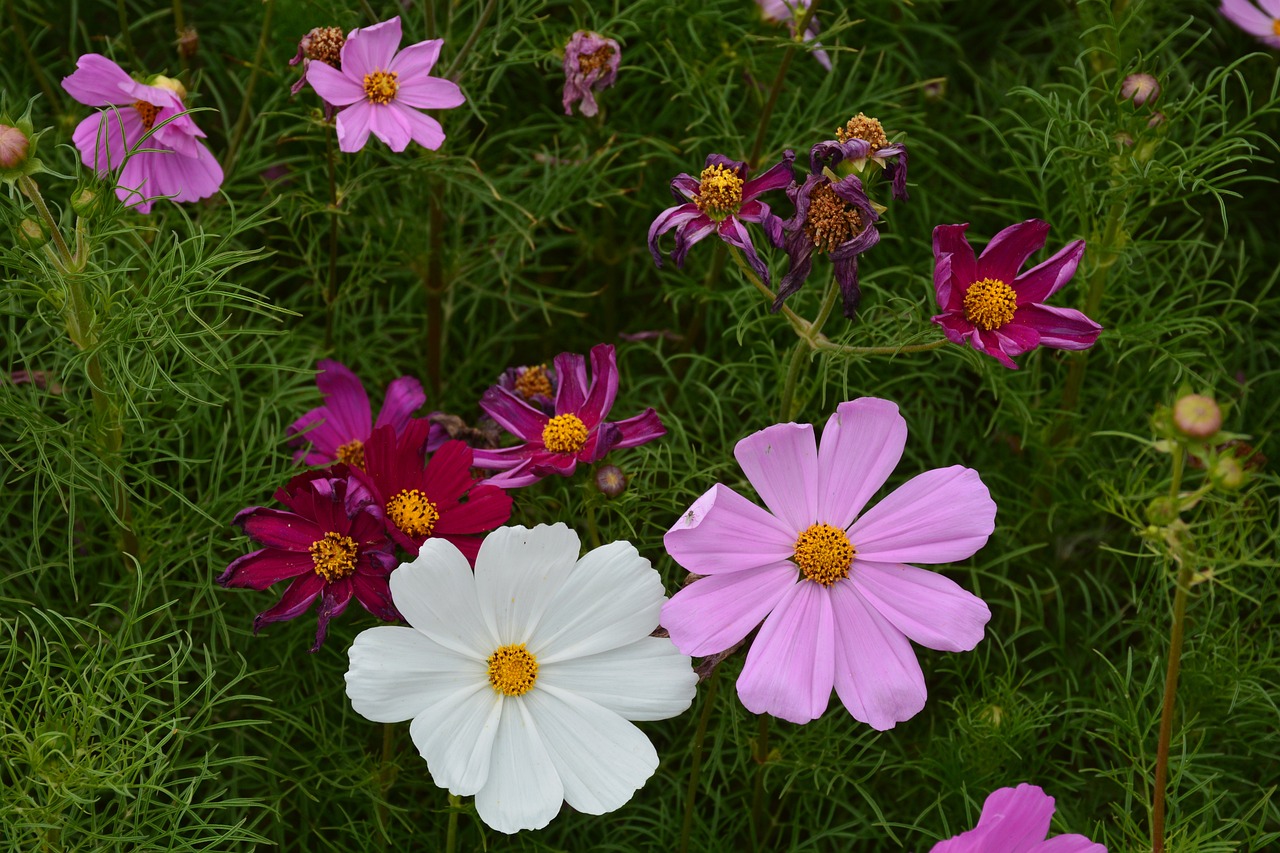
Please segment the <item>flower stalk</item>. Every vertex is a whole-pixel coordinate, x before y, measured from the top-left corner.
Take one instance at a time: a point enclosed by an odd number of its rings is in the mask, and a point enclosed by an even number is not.
[[[703,700],[703,705],[698,721],[691,747],[690,775],[686,788],[685,802],[678,853],[688,853],[694,813],[703,758],[705,737],[711,715],[714,709],[718,688],[718,677],[719,667],[715,667],[708,678],[707,688]]]
[[[795,35],[784,53],[761,114],[756,136],[746,162],[753,166],[757,165],[771,118],[792,60],[798,48],[806,39],[805,32],[822,0],[814,0],[802,11],[795,23]]]
[[[253,109],[252,97],[265,60],[274,8],[273,0],[262,0],[265,8],[262,24],[249,78],[244,91],[241,109],[231,136],[226,160],[228,171],[232,169]]]

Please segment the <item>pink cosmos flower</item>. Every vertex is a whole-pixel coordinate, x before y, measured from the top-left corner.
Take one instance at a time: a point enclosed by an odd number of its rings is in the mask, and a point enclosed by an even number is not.
[[[566,115],[572,115],[572,105],[578,101],[581,114],[588,117],[595,116],[599,110],[593,91],[601,91],[615,84],[620,63],[620,47],[617,41],[590,31],[579,30],[575,32],[566,46],[563,67],[565,81],[562,96],[562,105]]]
[[[1227,19],[1268,46],[1274,48],[1280,48],[1280,0],[1259,0],[1255,3],[1244,0],[1222,0],[1220,11]]]
[[[370,27],[354,29],[348,36],[340,52],[340,71],[322,62],[311,62],[306,69],[306,80],[325,101],[341,109],[337,118],[337,132],[340,150],[354,153],[363,148],[371,132],[396,152],[402,152],[411,140],[431,150],[439,149],[446,137],[439,122],[418,110],[457,107],[466,101],[457,84],[429,74],[438,58],[443,41],[439,39],[427,40],[399,50],[402,34],[399,16]]]
[[[1046,840],[1056,802],[1036,786],[1024,783],[1014,788],[1005,787],[992,792],[985,801],[978,824],[975,828],[935,845],[930,853],[1107,853],[1105,846],[1093,842],[1081,835],[1062,835]]]
[[[935,263],[934,281],[937,299],[944,312],[931,320],[941,326],[947,338],[958,345],[968,341],[975,350],[991,355],[1008,368],[1018,369],[1012,358],[1040,346],[1079,351],[1093,346],[1103,328],[1078,310],[1051,307],[1042,303],[1070,281],[1086,248],[1083,240],[1075,240],[1044,262],[1024,272],[1018,272],[1031,254],[1043,247],[1050,225],[1034,218],[999,231],[977,259],[964,234],[969,224],[936,226],[933,236]]]
[[[796,31],[796,21],[808,7],[810,0],[760,0],[756,1],[765,20],[772,22],[786,22],[794,38]],[[820,28],[815,14],[810,19],[805,31],[805,42],[814,42],[813,57],[829,72],[832,68],[830,57],[816,40]]]
[[[926,703],[926,683],[910,641],[941,651],[969,651],[981,640],[990,614],[984,602],[942,575],[910,565],[944,563],[968,558],[984,545],[993,530],[996,507],[976,472],[960,466],[931,470],[912,478],[864,513],[868,500],[881,489],[902,456],[908,429],[895,404],[875,397],[841,403],[828,421],[817,446],[811,424],[774,424],[738,442],[734,455],[769,510],[762,509],[723,484],[717,484],[695,502],[664,537],[665,550],[684,568],[700,577],[676,593],[663,607],[661,623],[682,653],[698,657],[713,656],[739,643],[763,620],[736,686],[745,708],[802,724],[823,715],[833,687],[851,715],[881,731],[913,717]]]
[[[571,476],[579,462],[590,464],[602,459],[610,450],[635,447],[665,435],[666,431],[652,407],[636,416],[617,422],[605,422],[617,395],[618,379],[614,346],[600,343],[591,350],[592,378],[588,384],[585,358],[578,354],[562,353],[553,360],[558,383],[553,414],[549,415],[532,406],[519,395],[497,385],[487,389],[480,406],[495,422],[524,441],[521,445],[495,450],[475,450],[474,465],[479,468],[502,471],[484,482],[507,489],[529,485],[550,474]]]
[[[157,76],[152,86],[135,81],[113,61],[94,53],[79,57],[76,71],[62,80],[62,87],[76,100],[89,106],[114,107],[82,120],[73,133],[73,140],[86,166],[92,167],[100,178],[118,170],[116,197],[143,213],[149,213],[156,198],[168,197],[177,202],[197,201],[216,193],[224,179],[222,169],[207,147],[198,140],[206,135],[185,112],[181,83]]]
[[[288,427],[290,443],[299,447],[294,459],[308,465],[330,465],[341,461],[357,469],[364,467],[364,446],[375,428],[385,425],[393,426],[397,435],[403,432],[410,423],[411,415],[425,403],[426,397],[418,379],[404,375],[389,384],[382,408],[374,424],[367,393],[358,377],[343,364],[332,360],[320,360],[316,383],[325,399],[325,404],[307,412]],[[443,427],[433,425],[428,451],[434,450],[447,439]]]

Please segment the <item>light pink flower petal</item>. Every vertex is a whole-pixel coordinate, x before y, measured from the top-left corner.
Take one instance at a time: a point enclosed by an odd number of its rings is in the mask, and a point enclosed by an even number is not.
[[[931,649],[956,652],[971,650],[981,641],[991,614],[985,602],[939,573],[903,564],[878,563],[857,559],[852,566],[849,579],[868,603],[912,641]]]
[[[823,428],[818,457],[818,497],[817,518],[841,529],[848,528],[870,499],[884,484],[900,460],[906,442],[907,428],[896,404],[882,399],[868,397],[841,403]]]
[[[92,53],[80,56],[77,61],[77,70],[63,79],[61,85],[76,101],[91,106],[126,105],[136,99],[133,94],[136,83],[119,65],[102,55]]]
[[[1042,248],[1050,227],[1044,220],[1031,219],[1007,227],[998,232],[983,250],[977,261],[977,279],[993,278],[1010,285],[1015,279],[1020,269],[1030,255]]]
[[[400,18],[398,16],[378,24],[353,30],[348,37],[341,51],[341,63],[342,73],[353,80],[362,80],[365,75],[381,70],[389,70],[396,55],[402,35]],[[315,62],[309,64],[307,75],[310,83],[315,70],[325,63]]]
[[[788,527],[766,511],[722,484],[716,484],[699,498],[680,518],[664,536],[664,546],[673,559],[686,570],[699,575],[710,575],[734,572],[773,564],[790,559],[794,552],[796,536]]]
[[[415,110],[402,107],[394,101],[392,107],[396,108],[398,115],[407,127],[413,140],[423,147],[429,150],[438,150],[445,140],[446,136],[440,123],[433,118]]]
[[[151,153],[147,152],[135,154],[133,159],[141,159],[150,175],[150,181],[147,185],[146,195],[167,197],[176,202],[193,202],[212,195],[220,188],[223,178],[222,169],[207,148],[197,141],[198,157],[186,157],[176,152],[168,151]],[[120,183],[127,186],[123,172]]]
[[[1046,840],[1039,845],[1031,848],[1031,853],[1108,853],[1104,845],[1093,842],[1085,836],[1076,834],[1058,836]]]
[[[444,39],[430,39],[407,46],[394,57],[387,69],[398,74],[401,91],[409,78],[419,78],[428,76],[438,59]]]
[[[800,725],[820,717],[828,705],[835,678],[835,631],[833,613],[828,589],[812,581],[803,581],[790,588],[765,621],[751,647],[736,687],[744,707],[756,714],[767,713]]]
[[[394,101],[409,107],[428,109],[438,109],[455,108],[466,102],[466,98],[456,83],[446,79],[428,76],[421,76],[401,82]]]
[[[1015,313],[1014,322],[1028,327],[1037,333],[1039,345],[1070,350],[1086,349],[1095,343],[1102,330],[1101,326],[1077,310],[1037,304],[1020,306]]]
[[[913,717],[924,707],[927,695],[922,671],[908,639],[864,601],[852,584],[842,581],[829,588],[835,623],[835,691],[853,717],[881,732]]]
[[[78,124],[73,134],[73,142],[81,154],[83,164],[96,170],[99,177],[104,177],[123,166],[128,151],[144,132],[141,120],[136,111],[130,108],[118,110],[106,110],[87,117]]]
[[[1272,19],[1251,3],[1246,0],[1223,0],[1220,10],[1223,15],[1242,29],[1251,34],[1259,37],[1275,35],[1272,25]]]
[[[783,562],[744,571],[701,578],[680,590],[662,606],[660,623],[668,632],[672,641],[682,653],[691,656],[707,656],[724,651],[740,641],[765,618],[797,580],[797,569],[793,563]]]
[[[797,535],[814,523],[825,520],[818,517],[818,453],[812,425],[785,423],[768,427],[739,441],[735,448],[734,455],[752,485],[773,514],[784,521]]]
[[[346,153],[353,153],[362,149],[367,142],[371,131],[371,124],[373,117],[373,107],[367,100],[354,103],[337,114],[337,132],[340,150]],[[323,63],[312,63],[318,68]]]
[[[413,414],[426,403],[426,396],[418,379],[410,376],[402,376],[390,383],[387,389],[384,402],[373,428],[391,424],[398,436],[404,430]]]
[[[932,853],[967,853],[979,851],[998,851],[1002,853],[1029,853],[1037,848],[1048,833],[1054,809],[1054,800],[1043,792],[1039,787],[1023,783],[1014,788],[1006,787],[992,792],[984,803],[980,819],[975,828],[934,846]]]
[[[1280,0],[1258,0],[1259,4],[1263,11],[1274,18],[1280,18]]]
[[[1077,240],[1070,243],[1045,261],[1018,276],[1011,284],[1016,294],[1017,304],[1022,305],[1030,303],[1043,303],[1069,281],[1075,273],[1085,250],[1085,241]]]
[[[307,81],[324,100],[335,106],[346,106],[361,101],[368,101],[362,83],[322,62],[311,62],[307,68]]]
[[[158,188],[158,182],[155,174],[158,170],[158,159],[172,155],[168,152],[156,152],[140,151],[127,158],[117,180],[116,196],[141,213],[149,213],[155,201],[164,194]]]
[[[401,109],[393,103],[385,105],[370,104],[370,128],[373,134],[385,143],[394,152],[398,153],[404,151],[412,137],[407,122],[401,118]]]
[[[922,473],[901,486],[856,521],[847,531],[859,560],[892,563],[945,563],[968,558],[984,545],[994,528],[996,506],[977,472],[962,466],[952,466]]]

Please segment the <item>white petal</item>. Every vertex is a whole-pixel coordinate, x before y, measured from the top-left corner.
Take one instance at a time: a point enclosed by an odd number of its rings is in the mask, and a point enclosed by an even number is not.
[[[475,584],[483,618],[500,645],[528,642],[547,607],[556,597],[578,558],[580,543],[578,535],[561,522],[552,526],[540,525],[532,529],[517,526],[500,528],[490,533],[482,544],[476,560]]]
[[[547,825],[558,813],[564,798],[563,786],[522,696],[514,699],[505,699],[493,747],[488,780],[476,795],[475,803],[479,816],[491,828],[510,834],[523,829],[536,829]]]
[[[444,697],[470,685],[482,684],[489,690],[484,664],[445,648],[412,628],[393,626],[379,626],[364,631],[357,636],[349,652],[350,667],[345,676],[347,693],[356,712],[375,722],[400,722],[413,718]]]
[[[486,630],[477,598],[474,578],[468,561],[452,543],[440,538],[429,538],[423,545],[417,558],[411,563],[403,564],[390,575],[390,587],[393,601],[399,611],[412,626],[439,644],[466,656],[486,661],[500,643]]]
[[[460,690],[429,707],[414,718],[409,731],[436,784],[457,795],[472,795],[483,787],[489,776],[493,745],[503,707],[503,698],[485,681]]]
[[[681,654],[668,638],[645,637],[635,643],[593,655],[540,666],[537,685],[574,693],[609,710],[628,720],[659,720],[677,716],[689,708],[695,695],[697,678],[689,658]]]
[[[623,806],[651,776],[658,766],[658,756],[648,738],[635,726],[613,713],[570,692],[544,688],[536,688],[526,696],[528,707],[563,785],[564,799],[578,811],[590,814],[604,814]]]

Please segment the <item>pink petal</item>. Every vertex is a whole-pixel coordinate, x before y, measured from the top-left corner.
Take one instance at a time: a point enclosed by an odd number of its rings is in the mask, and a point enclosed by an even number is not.
[[[73,142],[80,153],[84,164],[96,171],[99,177],[104,177],[123,166],[128,152],[144,132],[141,120],[136,111],[130,108],[118,110],[106,110],[87,117],[78,124],[73,134]]]
[[[335,69],[323,62],[312,62],[307,66],[306,75],[307,81],[324,100],[335,106],[346,106],[362,101],[368,101],[362,84],[357,80]]]
[[[791,587],[767,618],[752,645],[737,684],[738,693],[744,707],[756,714],[767,713],[800,725],[820,717],[828,705],[835,678],[835,632],[833,613],[828,589],[816,583],[803,581]]]
[[[825,520],[818,517],[818,459],[813,427],[808,424],[785,423],[768,427],[739,441],[735,448],[734,455],[752,485],[773,514],[784,521],[797,535],[816,522]]]
[[[1250,34],[1258,37],[1275,35],[1272,25],[1272,20],[1251,3],[1246,0],[1223,0],[1219,11],[1229,20]]]
[[[426,403],[426,396],[418,379],[410,376],[402,376],[390,383],[387,389],[384,402],[373,428],[391,424],[398,435],[403,432],[413,413]]]
[[[901,458],[907,435],[907,425],[893,402],[867,397],[840,404],[823,429],[819,450],[817,470],[818,502],[816,518],[842,529],[848,528],[872,496],[883,486]]]
[[[256,634],[263,624],[292,619],[305,612],[325,587],[326,580],[321,576],[312,572],[299,576],[287,589],[278,603],[255,617],[253,629]]]
[[[565,352],[555,357],[554,366],[559,382],[555,402],[555,414],[580,412],[585,402],[588,389],[588,384],[585,359],[581,354]]]
[[[1086,349],[1095,343],[1102,330],[1101,326],[1078,310],[1041,305],[1025,305],[1018,308],[1013,322],[1027,326],[1037,332],[1039,345],[1070,350]]]
[[[1016,293],[1017,303],[1023,305],[1030,303],[1043,303],[1069,281],[1074,275],[1085,250],[1084,240],[1077,240],[1068,244],[1061,250],[1045,261],[1020,275],[1011,284]]]
[[[613,445],[611,449],[623,449],[638,446],[649,442],[666,434],[666,430],[654,409],[648,408],[641,414],[620,421],[612,422],[612,426],[617,428],[620,436]]]
[[[664,546],[675,561],[687,570],[697,575],[713,575],[772,565],[791,558],[795,550],[796,534],[776,518],[723,484],[716,484],[696,501],[680,518],[664,536]]]
[[[324,537],[325,533],[316,523],[295,513],[261,507],[251,507],[238,513],[233,522],[241,526],[245,533],[263,545],[306,553],[312,543]]]
[[[854,718],[884,732],[913,717],[924,707],[927,695],[922,671],[908,639],[864,601],[852,584],[842,580],[829,588],[835,623],[835,689],[842,702]]]
[[[996,359],[1007,368],[1017,370],[1018,366],[1004,350],[1004,341],[998,333],[994,331],[974,330],[968,339],[975,350],[986,354]]]
[[[407,46],[394,57],[387,69],[399,75],[400,91],[396,94],[401,95],[408,81],[427,77],[437,61],[443,44],[443,39],[430,39]]]
[[[136,82],[114,62],[102,55],[93,53],[80,56],[77,61],[77,70],[63,79],[61,85],[76,101],[91,106],[126,105],[134,101],[133,92]]]
[[[1038,787],[1023,783],[1014,788],[1006,787],[992,792],[984,803],[980,819],[975,828],[934,846],[932,853],[968,853],[972,851],[998,851],[1005,853],[1028,853],[1039,848],[1049,830],[1055,802]]]
[[[306,574],[314,574],[314,562],[309,553],[299,553],[269,547],[242,556],[233,561],[218,579],[218,583],[225,587],[239,588],[244,587],[262,590],[282,580]]]
[[[940,326],[948,340],[954,343],[964,345],[970,337],[976,336],[976,330],[962,313],[946,313],[932,317],[931,321]]]
[[[1093,842],[1085,836],[1074,834],[1057,836],[1047,840],[1032,848],[1030,853],[1108,853],[1104,845]]]
[[[960,287],[953,287],[952,277],[953,255],[945,254],[935,260],[934,280],[935,298],[940,308],[950,313],[962,309],[962,297],[960,297]]]
[[[965,232],[968,227],[968,223],[955,225],[938,225],[933,232],[933,249],[935,260],[940,260],[944,255],[951,254],[950,269],[953,289],[958,289],[953,285],[957,283],[963,287],[977,280],[977,265],[972,248],[965,237]],[[939,289],[939,301],[943,308],[949,310],[950,306],[943,304],[941,290]]]
[[[960,466],[929,470],[906,482],[858,519],[847,531],[858,560],[891,563],[945,563],[968,558],[984,545],[994,529],[996,505],[976,471]]]
[[[977,279],[992,278],[1007,283],[1013,283],[1026,259],[1043,246],[1050,227],[1047,223],[1041,220],[1031,219],[1008,227],[998,232],[982,252],[977,261]]]
[[[361,80],[365,75],[381,70],[390,70],[402,37],[400,18],[398,16],[375,25],[353,30],[348,37],[341,51],[340,64],[344,74],[354,80]],[[312,69],[325,64],[312,62],[307,75],[310,82]]]
[[[393,103],[385,105],[370,104],[370,129],[375,136],[388,145],[391,150],[398,153],[405,150],[412,138],[408,123],[401,118],[401,109]]]
[[[424,72],[411,76],[401,73],[395,100],[405,106],[426,109],[455,108],[465,103],[466,99],[457,84],[447,79],[429,76]],[[401,61],[413,47],[401,52],[394,65],[400,65]]]
[[[484,392],[480,404],[481,409],[504,429],[527,441],[535,441],[541,446],[542,434],[549,421],[547,415],[535,409],[520,398],[505,389],[496,386],[492,386]]]
[[[328,421],[341,430],[347,441],[354,439],[366,440],[372,432],[371,407],[367,393],[361,381],[349,368],[337,361],[325,359],[318,363],[319,371],[316,377],[316,384],[325,399],[325,405],[329,413]]]
[[[446,136],[441,125],[436,119],[412,109],[405,108],[397,101],[391,105],[397,109],[397,113],[400,119],[408,128],[412,139],[427,150],[436,150],[440,148],[445,140]]]
[[[371,131],[371,124],[373,117],[373,109],[371,104],[367,100],[356,102],[339,112],[337,118],[337,132],[340,150],[346,153],[353,153],[362,149],[367,142]],[[312,63],[319,68],[322,63]]]
[[[683,654],[694,656],[706,656],[722,652],[739,642],[767,616],[797,580],[797,569],[791,562],[782,562],[743,571],[700,578],[679,591],[662,606],[660,624],[667,629],[672,641]]]
[[[669,230],[683,225],[691,220],[702,216],[701,211],[692,203],[678,205],[665,210],[654,219],[648,231],[648,244],[656,265],[661,267],[662,263],[661,255],[657,245],[658,238]]]
[[[1001,328],[990,332],[999,342],[998,347],[999,351],[1010,357],[1021,355],[1034,349],[1042,343],[1039,333],[1030,326],[1017,323],[1015,314],[1015,321],[1009,323]]]
[[[939,573],[903,564],[878,563],[857,559],[852,566],[849,578],[867,603],[912,641],[931,649],[955,652],[972,650],[984,637],[984,628],[991,615],[985,602]]]
[[[618,373],[614,346],[607,344],[600,344],[593,347],[590,353],[592,378],[587,397],[579,413],[586,426],[591,429],[604,420],[614,404],[618,388]]]

